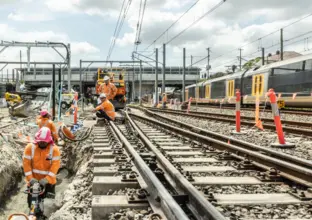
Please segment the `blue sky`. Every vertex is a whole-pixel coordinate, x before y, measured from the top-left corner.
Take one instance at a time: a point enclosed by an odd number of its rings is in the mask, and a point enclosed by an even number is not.
[[[79,59],[88,59],[105,60],[121,6],[122,0],[107,1],[99,0],[0,0],[0,40],[33,41],[37,40],[46,41],[61,41],[72,45],[73,66],[77,65]],[[211,64],[214,72],[224,68],[223,64],[233,60],[233,64],[236,64],[235,58],[238,54],[236,49],[245,44],[284,26],[297,19],[311,12],[312,7],[308,0],[297,1],[293,0],[235,0],[227,0],[224,4],[203,19],[168,45],[167,54],[167,65],[182,65],[182,47],[186,48],[188,57],[191,55],[201,57],[206,55],[206,48],[210,47],[212,51],[212,59]],[[193,4],[196,0],[147,0],[147,4],[141,37],[142,43],[138,51],[143,49],[152,42],[184,12]],[[122,30],[119,36],[111,59],[129,60],[132,53],[140,0],[133,0]],[[179,22],[154,45],[150,48],[159,47],[217,4],[221,0],[200,0]],[[260,45],[266,47],[279,40],[278,34],[268,37],[258,42],[244,47],[245,58],[250,59],[248,55],[257,50]],[[285,33],[288,39],[305,30],[309,31],[312,23],[311,16],[287,29]],[[32,60],[58,60],[59,58],[53,50],[34,50],[32,54]],[[9,49],[0,55],[1,60],[17,59],[19,55],[18,50]],[[304,50],[303,41],[286,49],[292,50]],[[206,64],[206,60],[197,64],[203,68]],[[273,48],[269,52],[275,52],[279,47]],[[187,66],[191,63],[189,58],[187,62]],[[218,55],[224,55],[217,59]]]

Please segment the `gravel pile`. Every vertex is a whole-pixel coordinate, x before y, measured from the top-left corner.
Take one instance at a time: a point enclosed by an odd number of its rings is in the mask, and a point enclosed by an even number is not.
[[[57,206],[58,210],[50,216],[49,220],[63,220],[86,219],[91,219],[92,188],[93,173],[92,160],[92,152],[93,150],[90,141],[86,141],[79,144],[68,144],[64,149],[67,159],[62,162],[66,164],[66,168],[75,174],[67,188],[63,193],[56,193],[55,205]]]
[[[303,115],[298,115],[294,114],[286,113],[281,112],[281,118],[282,120],[295,121],[309,122],[312,123],[312,118],[311,116]],[[197,111],[204,112],[218,113],[230,115],[234,115],[236,114],[234,109],[221,109],[220,111],[220,108],[197,108]],[[266,118],[273,119],[272,113],[270,112],[264,112],[260,110],[260,118]],[[255,117],[255,112],[253,111],[246,111],[242,110],[241,112],[241,116]],[[193,111],[196,111],[196,107],[191,107],[192,112]]]
[[[149,218],[149,216],[152,212],[150,208],[145,210],[140,209],[140,210],[133,209],[127,208],[129,209],[125,209],[119,210],[119,211],[115,213],[111,213],[109,216],[108,220],[148,220]]]
[[[288,185],[272,184],[261,184],[259,185],[245,185],[241,186],[237,185],[225,186],[216,185],[212,186],[209,185],[201,188],[197,186],[197,190],[198,189],[205,192],[217,194],[258,194],[279,193],[286,193],[291,191],[291,189]]]
[[[195,172],[197,173],[192,173],[192,176],[207,177],[221,177],[219,176],[226,177],[238,177],[251,176],[255,176],[257,175],[257,171],[250,171],[239,170],[235,171],[231,171],[219,172],[203,173]]]
[[[4,204],[7,199],[6,197],[10,191],[16,189],[17,184],[22,180],[23,172],[23,162],[22,158],[24,150],[27,144],[25,137],[28,135],[32,137],[37,130],[28,126],[16,125],[11,126],[1,130],[0,143],[1,148],[0,153],[0,204]],[[6,123],[12,123],[12,120],[6,119]],[[18,136],[18,133],[20,133],[21,137]]]
[[[286,134],[286,142],[296,143],[296,148],[291,149],[287,149],[271,148],[269,144],[277,142],[277,136],[275,132],[267,130],[261,132],[259,129],[242,126],[242,129],[247,133],[243,135],[237,136],[231,134],[235,129],[235,125],[225,122],[221,122],[212,120],[198,119],[189,117],[181,116],[165,113],[157,113],[157,114],[179,121],[210,131],[226,135],[229,137],[238,139],[264,147],[266,147],[298,157],[303,159],[312,160],[312,139],[304,136],[299,137],[295,135],[290,134]]]
[[[293,205],[282,205],[269,204],[261,206],[257,205],[241,206],[225,206],[227,207],[218,206],[217,209],[223,213],[227,217],[234,216],[230,219],[240,220],[244,219],[248,220],[257,219],[299,219],[303,220],[312,218],[312,205],[297,204]]]

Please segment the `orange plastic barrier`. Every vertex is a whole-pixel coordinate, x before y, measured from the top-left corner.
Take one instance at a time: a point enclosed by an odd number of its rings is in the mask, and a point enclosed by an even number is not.
[[[270,99],[272,111],[273,117],[274,115],[274,120],[276,128],[277,136],[278,134],[279,143],[284,145],[285,143],[285,139],[282,127],[279,111],[277,104],[277,98],[275,93],[273,89],[269,89],[268,93],[267,94]]]

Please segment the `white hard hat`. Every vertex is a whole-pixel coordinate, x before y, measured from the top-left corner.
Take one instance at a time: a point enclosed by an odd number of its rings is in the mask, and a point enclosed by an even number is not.
[[[107,76],[105,76],[104,79],[104,81],[110,80],[111,79]]]
[[[106,94],[102,93],[101,93],[99,97],[102,98],[106,98]]]

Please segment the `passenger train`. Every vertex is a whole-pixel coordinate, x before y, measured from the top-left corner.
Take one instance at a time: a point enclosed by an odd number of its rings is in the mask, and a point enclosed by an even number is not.
[[[217,78],[207,80],[207,81],[192,85],[186,87],[185,94],[185,101],[192,97],[192,102],[203,103],[220,103],[232,105],[235,103],[235,93],[236,89],[240,89],[241,93],[241,104],[246,105],[255,104],[256,96],[259,96],[260,104],[270,103],[266,96],[266,92],[272,87],[279,98],[279,103],[284,107],[312,107],[312,54],[307,55],[302,55],[297,57],[260,66],[248,70],[230,74]]]

